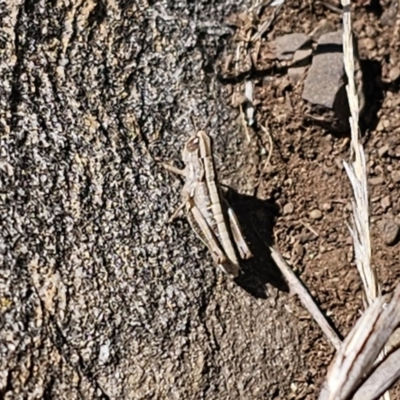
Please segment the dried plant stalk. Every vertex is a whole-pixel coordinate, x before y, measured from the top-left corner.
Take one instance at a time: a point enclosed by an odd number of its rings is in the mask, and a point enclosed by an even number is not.
[[[376,365],[384,356],[384,347],[392,334],[400,324],[400,284],[396,288],[392,300],[387,305],[388,297],[381,297],[376,273],[371,264],[371,248],[369,230],[369,216],[366,163],[362,145],[359,140],[360,134],[358,125],[359,113],[359,101],[354,76],[355,69],[353,39],[351,27],[350,0],[342,0],[343,10],[343,45],[345,70],[348,78],[347,93],[350,108],[351,148],[353,162],[350,164],[343,162],[352,186],[354,195],[353,208],[353,226],[349,228],[354,243],[355,261],[363,283],[366,297],[366,302],[369,306],[345,340],[331,365],[326,381],[320,394],[319,400],[345,400],[349,399],[364,400],[375,400],[384,394],[384,398],[389,398],[389,394],[384,392],[400,377],[400,349],[396,350],[384,360]]]
[[[334,346],[338,352],[341,348],[341,341],[337,334],[330,325],[321,311],[315,303],[308,291],[287,264],[278,251],[270,247],[271,256],[287,281],[290,288],[290,291],[297,294],[304,307],[307,309],[333,346]]]
[[[344,400],[352,398],[353,392],[362,393],[363,397],[357,397],[363,400],[373,400],[380,396],[387,388],[389,384],[399,377],[399,364],[397,364],[397,371],[388,370],[389,366],[400,356],[395,352],[391,358],[387,358],[381,365],[383,371],[387,375],[379,375],[378,369],[371,375],[377,357],[394,331],[400,324],[400,285],[398,285],[389,303],[388,296],[376,298],[364,313],[344,341],[341,349],[337,353],[332,363],[325,383],[318,400]],[[374,391],[366,390],[374,384]],[[365,377],[369,377],[364,382]]]
[[[359,140],[359,129],[358,125],[359,117],[359,101],[354,76],[355,71],[353,37],[351,26],[350,0],[342,0],[343,10],[343,46],[345,70],[348,78],[348,84],[346,88],[351,114],[350,120],[351,134],[351,148],[354,161],[350,164],[343,162],[353,188],[354,198],[353,204],[353,228],[349,228],[354,242],[354,248],[356,264],[363,283],[366,295],[366,299],[368,304],[379,295],[379,287],[375,271],[371,265],[371,248],[369,230],[369,217],[368,196],[366,163],[362,145]]]
[[[351,133],[351,149],[354,160],[351,166],[344,161],[344,166],[351,182],[353,188],[354,200],[352,203],[353,209],[353,228],[349,228],[354,243],[355,261],[364,286],[366,303],[369,304],[380,295],[380,290],[376,273],[371,264],[371,247],[369,231],[369,217],[368,196],[366,163],[362,145],[359,141],[360,134],[358,125],[359,117],[359,102],[355,80],[354,44],[351,25],[350,0],[342,0],[343,12],[343,42],[344,62],[346,73],[348,78],[347,93],[351,115],[350,121]],[[382,354],[377,356],[380,361],[386,353],[384,348]],[[390,397],[387,392],[383,397],[388,400]]]
[[[353,396],[353,400],[362,400],[377,399],[397,381],[400,379],[400,348],[398,348],[385,359],[381,362],[368,379]]]

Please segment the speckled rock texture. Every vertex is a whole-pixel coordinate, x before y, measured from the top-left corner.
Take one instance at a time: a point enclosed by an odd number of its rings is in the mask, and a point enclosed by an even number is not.
[[[328,123],[333,129],[342,132],[347,132],[349,128],[349,122],[350,111],[345,87],[347,79],[345,75],[343,56],[343,33],[340,29],[339,31],[326,33],[320,36],[316,50],[312,60],[312,64],[307,74],[307,77],[304,82],[303,94],[302,98],[312,104],[311,111],[315,114],[319,113],[323,115]]]
[[[344,76],[345,76],[343,56],[343,31],[337,31],[324,34],[319,38],[316,53],[313,58],[312,64],[304,84],[303,95],[303,99],[315,104],[331,109],[333,109],[339,92],[345,83]]]
[[[180,201],[181,180],[160,168],[159,161],[172,161],[179,165],[181,148],[193,129],[192,118],[199,128],[214,113],[208,129],[215,142],[218,167],[225,183],[236,184],[238,192],[249,193],[252,177],[240,177],[240,165],[248,161],[242,151],[244,139],[238,129],[237,112],[229,107],[227,88],[216,79],[213,63],[229,37],[229,30],[223,29],[222,19],[243,5],[233,0],[208,2],[164,1],[0,1],[0,224],[0,398],[9,399],[254,399],[288,398],[293,378],[306,369],[301,357],[296,304],[269,284],[263,296],[255,296],[217,270],[203,245],[198,241],[183,218],[170,225],[167,220]]]

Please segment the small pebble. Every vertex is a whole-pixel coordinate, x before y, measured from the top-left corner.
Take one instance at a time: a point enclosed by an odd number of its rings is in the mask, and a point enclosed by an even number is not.
[[[385,145],[383,146],[378,149],[378,153],[379,157],[383,157],[384,156],[388,153],[389,149],[389,146],[387,145]]]
[[[298,234],[297,241],[298,239],[299,243],[304,244],[309,242],[315,239],[315,235],[313,233],[309,232],[306,232],[299,235]]]
[[[376,128],[377,132],[378,130],[379,132],[384,130],[383,122],[381,119],[378,123],[377,127]]]
[[[304,256],[305,251],[303,246],[299,243],[296,243],[293,248],[292,253],[292,259],[293,257],[296,261],[296,262],[301,260]]]
[[[346,203],[345,207],[344,208],[345,210],[351,212],[353,211],[352,204],[350,203]]]
[[[395,81],[400,77],[400,70],[399,66],[395,65],[396,66],[393,66],[389,72],[389,77],[390,81],[394,82]]]
[[[365,27],[365,31],[366,37],[372,38],[376,37],[377,33],[375,29],[370,25],[372,24],[366,24]],[[365,0],[364,1],[370,2],[373,0]]]
[[[328,202],[327,203],[323,203],[322,208],[325,211],[331,211],[332,209],[332,204]]]
[[[395,183],[399,183],[400,181],[400,170],[395,170],[397,171],[393,171],[391,174],[392,179]]]
[[[337,166],[339,170],[343,170],[344,168],[343,164],[343,160],[341,158],[337,157],[334,160],[334,161]]]
[[[398,239],[400,230],[400,226],[396,224],[393,220],[389,220],[384,223],[383,228],[383,239],[386,245],[394,245]]]
[[[389,195],[387,195],[381,199],[381,206],[384,212],[388,210],[391,205],[391,199]]]
[[[352,23],[354,31],[357,33],[360,33],[364,28],[365,22],[363,20],[359,19],[357,20],[356,20]]]
[[[294,204],[292,203],[288,203],[284,205],[283,210],[283,214],[285,215],[292,214],[294,210]]]
[[[384,181],[383,177],[379,176],[375,177],[373,177],[369,179],[369,184],[372,186],[376,186],[382,184]]]
[[[318,220],[322,218],[323,214],[322,213],[319,209],[315,209],[311,211],[309,215],[310,219],[314,220]]]
[[[360,40],[360,47],[363,47],[367,49],[368,50],[372,50],[376,47],[376,43],[373,39],[369,38],[365,38],[365,39]]]
[[[374,170],[374,174],[377,176],[383,176],[384,174],[384,170],[381,165],[376,165],[378,166],[375,166]]]

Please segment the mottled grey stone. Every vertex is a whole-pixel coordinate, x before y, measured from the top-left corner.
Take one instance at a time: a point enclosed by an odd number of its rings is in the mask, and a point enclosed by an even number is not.
[[[283,60],[291,60],[295,52],[304,46],[312,40],[305,34],[301,33],[293,33],[285,35],[275,38],[274,42],[275,48],[275,54],[278,59]]]
[[[310,114],[317,116],[321,116],[326,126],[338,131],[346,131],[349,127],[349,123],[348,119],[350,114],[347,96],[345,88],[345,77],[342,42],[342,31],[336,31],[327,33],[321,36],[318,41],[318,45],[314,54],[311,66],[308,72],[304,85],[302,97],[311,104],[311,110]]]
[[[311,66],[304,84],[303,94],[303,98],[313,104],[320,105],[332,110],[338,94],[343,85],[343,80],[345,72],[344,68],[342,42],[342,31],[336,31],[327,33],[321,36],[318,41],[318,45],[315,52]]]
[[[385,219],[387,220],[380,221],[378,224],[382,233],[382,236],[384,241],[386,245],[391,246],[397,243],[399,237],[400,231],[400,226],[392,219]]]

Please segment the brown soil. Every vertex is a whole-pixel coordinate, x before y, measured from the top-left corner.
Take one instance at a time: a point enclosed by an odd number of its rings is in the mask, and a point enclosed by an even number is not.
[[[351,204],[352,194],[348,178],[342,162],[349,159],[349,134],[338,135],[319,127],[304,117],[307,106],[301,97],[304,78],[294,84],[288,78],[286,68],[270,61],[267,70],[253,76],[259,125],[266,126],[273,143],[271,153],[267,134],[259,127],[246,131],[243,127],[242,134],[249,134],[252,141],[258,142],[258,148],[250,150],[247,141],[243,139],[242,154],[248,152],[244,157],[243,167],[247,188],[257,186],[254,192],[255,197],[278,205],[280,211],[273,230],[273,242],[287,258],[342,337],[348,333],[363,309],[363,288],[354,261],[352,241],[347,224],[351,223],[352,213]],[[385,244],[385,221],[400,223],[399,182],[392,178],[399,169],[400,127],[400,100],[398,68],[400,43],[397,26],[383,25],[380,20],[382,10],[375,7],[354,6],[354,29],[359,38],[360,59],[363,71],[364,89],[368,106],[368,123],[363,132],[363,144],[367,157],[370,203],[372,259],[383,292],[391,291],[400,279],[399,241],[392,245]],[[301,357],[305,357],[308,368],[295,377],[296,384],[292,394],[285,393],[281,398],[315,398],[317,389],[320,387],[333,352],[316,328],[311,329],[308,317],[298,315],[298,328],[302,333]],[[323,18],[334,23],[337,29],[341,29],[341,16],[321,6],[314,7],[309,4],[293,3],[279,15],[269,36],[273,37],[292,32],[310,33]],[[391,390],[392,399],[400,399],[400,388]],[[238,191],[243,190],[243,182],[237,182]],[[226,169],[234,169],[236,165],[227,165]],[[256,177],[251,183],[249,177]],[[259,157],[265,147],[264,155]]]

